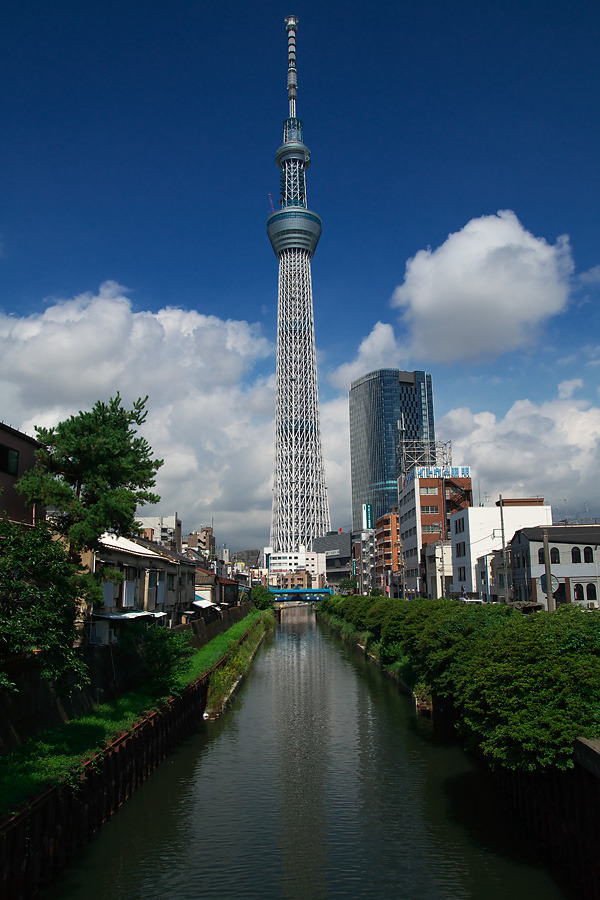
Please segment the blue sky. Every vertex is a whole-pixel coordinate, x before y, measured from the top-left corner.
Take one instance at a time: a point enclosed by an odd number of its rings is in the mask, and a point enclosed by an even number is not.
[[[309,205],[323,218],[323,234],[312,265],[324,446],[334,527],[351,523],[346,395],[351,379],[382,365],[425,369],[433,374],[437,437],[452,440],[455,460],[474,466],[480,497],[542,494],[560,515],[599,514],[600,250],[598,116],[600,12],[594,2],[413,3],[238,3],[148,2],[46,3],[23,0],[3,8],[1,33],[2,199],[0,213],[0,419],[29,432],[120,391],[127,400],[149,393],[147,435],[165,463],[158,484],[165,516],[177,509],[188,531],[214,518],[218,542],[234,547],[261,546],[268,540],[271,493],[277,264],[265,234],[270,194],[278,197],[278,171],[273,161],[287,109],[285,15],[298,15],[299,111],[312,157],[308,178]]]

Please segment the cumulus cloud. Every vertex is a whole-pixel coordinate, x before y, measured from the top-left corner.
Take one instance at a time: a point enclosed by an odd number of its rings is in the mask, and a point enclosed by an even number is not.
[[[546,319],[566,309],[573,266],[568,238],[563,235],[554,246],[526,231],[512,211],[501,211],[497,214],[473,219],[436,249],[421,250],[407,262],[404,282],[394,293],[391,304],[402,310],[402,323],[407,332],[406,348],[410,355],[422,361],[448,362],[457,360],[489,358],[533,345]]]
[[[353,361],[343,364],[329,374],[329,380],[335,387],[347,390],[352,381],[371,371],[381,368],[403,368],[404,351],[395,336],[393,326],[378,321],[370,333],[360,344],[357,356]]]
[[[0,419],[33,435],[35,425],[53,425],[67,416],[120,392],[126,404],[148,393],[148,418],[143,430],[156,456],[166,459],[158,475],[157,491],[163,497],[159,511],[166,516],[176,510],[189,531],[214,519],[218,535],[232,546],[246,541],[267,542],[270,514],[273,441],[274,380],[254,372],[256,364],[274,352],[257,325],[168,307],[155,312],[134,312],[123,288],[107,281],[96,294],[86,293],[72,299],[51,301],[42,313],[24,318],[0,316]]]
[[[587,504],[596,505],[597,497],[593,491],[600,459],[600,408],[563,396],[537,405],[526,399],[515,401],[503,418],[499,419],[490,411],[474,413],[468,408],[453,409],[436,424],[436,433],[443,439],[453,439],[453,461],[474,466],[481,489],[491,496],[543,496],[547,503],[562,507],[565,496],[573,502],[572,510]]]

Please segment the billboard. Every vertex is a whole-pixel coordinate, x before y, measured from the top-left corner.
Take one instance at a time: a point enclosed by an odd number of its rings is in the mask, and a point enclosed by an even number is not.
[[[372,529],[374,528],[373,515],[373,504],[362,504],[362,526],[363,530]]]

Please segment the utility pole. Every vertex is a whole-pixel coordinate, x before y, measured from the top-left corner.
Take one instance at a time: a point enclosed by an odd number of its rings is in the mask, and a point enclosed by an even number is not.
[[[542,528],[545,569],[547,603],[548,607],[548,611],[555,611],[555,605],[554,596],[552,591],[551,570],[548,533],[547,528]]]
[[[499,495],[499,500],[501,523],[501,535],[502,547],[503,567],[505,590],[505,602],[508,602],[509,598],[508,583],[508,576],[507,555],[505,541],[504,519],[503,512],[503,502],[502,495]]]

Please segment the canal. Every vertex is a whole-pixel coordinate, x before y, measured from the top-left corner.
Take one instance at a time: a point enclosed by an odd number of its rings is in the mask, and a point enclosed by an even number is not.
[[[429,720],[416,719],[411,701],[363,658],[318,624],[308,607],[284,611],[281,625],[260,650],[249,677],[230,710],[216,723],[203,723],[154,774],[84,850],[71,867],[43,894],[44,900],[231,900],[387,898],[391,900],[534,900],[572,897],[532,853],[535,839],[502,815],[487,792],[485,780],[456,746],[434,741]]]

